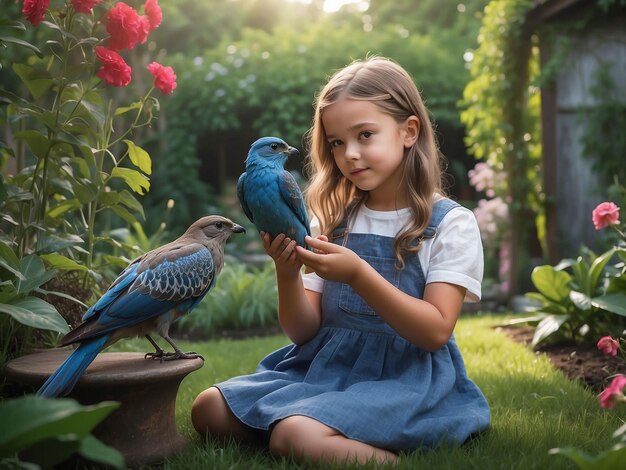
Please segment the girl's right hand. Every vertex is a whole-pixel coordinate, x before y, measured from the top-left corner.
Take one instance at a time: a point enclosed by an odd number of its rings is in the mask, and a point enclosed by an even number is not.
[[[302,263],[296,255],[296,241],[289,238],[282,234],[277,235],[272,241],[270,235],[265,232],[260,232],[261,237],[265,251],[274,261],[278,276],[283,276],[294,277],[298,275],[302,267]]]

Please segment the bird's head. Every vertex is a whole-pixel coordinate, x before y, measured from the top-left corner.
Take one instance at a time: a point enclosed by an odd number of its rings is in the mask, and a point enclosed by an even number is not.
[[[283,168],[288,157],[296,157],[300,155],[296,148],[289,146],[286,142],[279,138],[275,137],[262,137],[252,144],[246,160],[246,164],[256,164],[274,166]]]
[[[233,222],[227,218],[217,215],[210,215],[202,218],[193,223],[186,232],[187,235],[203,243],[213,240],[223,243],[234,233],[245,233],[245,228]]]

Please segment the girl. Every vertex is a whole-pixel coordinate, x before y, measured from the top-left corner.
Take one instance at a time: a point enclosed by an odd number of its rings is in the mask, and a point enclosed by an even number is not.
[[[234,378],[203,391],[192,407],[192,423],[198,432],[249,440],[268,439],[272,454],[322,462],[396,462],[398,452],[431,447],[441,443],[460,443],[488,426],[491,414],[483,394],[468,377],[452,332],[464,301],[479,301],[483,264],[481,240],[473,213],[443,196],[440,159],[428,113],[409,74],[393,61],[376,57],[354,63],[336,73],[318,96],[310,140],[308,205],[315,217],[311,226],[320,236],[306,239],[313,251],[307,251],[282,234],[270,241],[268,234],[261,234],[265,249],[275,262],[279,297],[278,313],[280,324],[293,343],[264,358],[254,374]],[[300,274],[303,263],[308,274]]]

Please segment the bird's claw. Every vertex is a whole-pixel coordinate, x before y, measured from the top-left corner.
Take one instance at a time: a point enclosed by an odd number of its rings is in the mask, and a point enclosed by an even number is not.
[[[199,358],[204,360],[203,356],[194,352],[183,352],[179,351],[175,352],[166,352],[162,350],[160,351],[152,352],[144,354],[146,359],[150,358],[154,360],[157,359],[161,362],[182,359],[194,359]]]
[[[204,360],[203,356],[195,352],[182,352],[178,351],[178,352],[171,353],[167,353],[165,357],[161,359],[163,360],[168,361],[170,360],[185,359],[194,359],[199,358],[203,360],[204,362]]]
[[[163,357],[167,355],[168,354],[173,354],[171,353],[167,353],[162,350],[158,350],[154,352],[149,352],[145,354],[144,358],[147,359],[149,358],[154,360],[155,359],[159,359],[163,362]]]

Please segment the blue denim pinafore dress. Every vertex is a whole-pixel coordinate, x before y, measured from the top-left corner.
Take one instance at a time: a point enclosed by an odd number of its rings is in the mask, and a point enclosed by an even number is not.
[[[439,351],[431,352],[419,348],[401,337],[376,314],[348,284],[325,281],[322,299],[322,325],[316,336],[306,344],[286,346],[270,354],[261,361],[255,373],[230,379],[217,385],[233,413],[245,424],[255,429],[267,431],[279,420],[295,415],[308,416],[338,431],[349,438],[394,451],[409,451],[428,448],[444,443],[462,443],[471,435],[486,429],[490,421],[490,412],[486,399],[478,388],[467,376],[463,360],[453,335]],[[369,234],[347,233],[344,226],[335,231],[333,242],[346,245],[369,263],[391,283],[408,294],[422,299],[425,285],[425,277],[417,255],[407,257],[405,269],[396,270],[393,249],[393,238]],[[423,236],[432,238],[445,214],[457,204],[447,199],[441,199],[435,204],[429,226]]]

